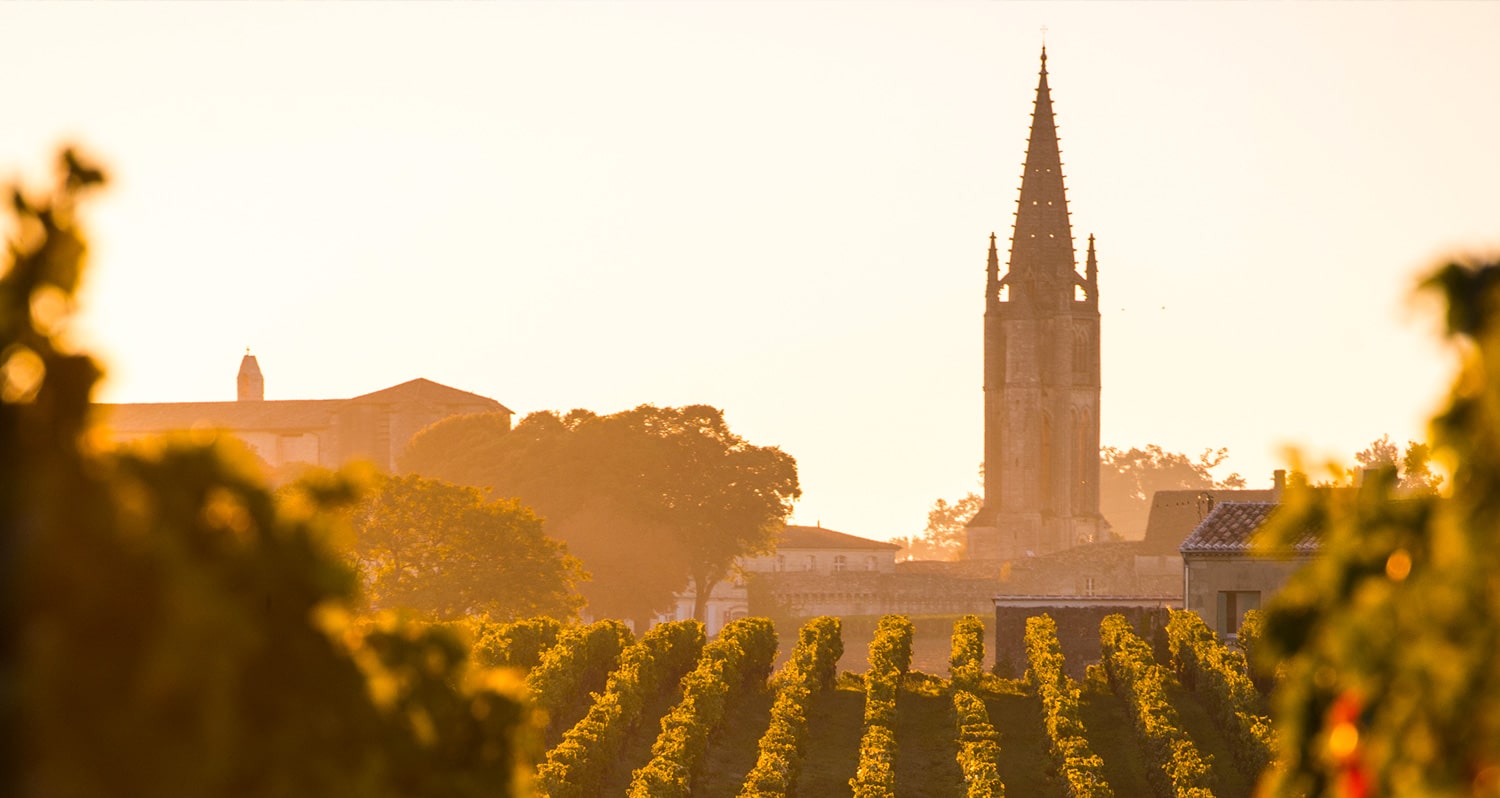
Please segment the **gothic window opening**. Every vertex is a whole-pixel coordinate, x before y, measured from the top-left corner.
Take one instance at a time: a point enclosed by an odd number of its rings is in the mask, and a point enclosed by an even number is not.
[[[1075,378],[1087,378],[1091,373],[1093,366],[1093,356],[1089,333],[1083,327],[1076,327],[1073,333],[1073,350],[1072,357],[1073,371]]]

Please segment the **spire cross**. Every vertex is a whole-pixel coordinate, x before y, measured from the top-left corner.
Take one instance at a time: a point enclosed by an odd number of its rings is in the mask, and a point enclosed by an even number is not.
[[[1040,29],[1041,34],[1042,38],[1042,43],[1045,47],[1045,37],[1048,30],[1047,26],[1043,25]]]

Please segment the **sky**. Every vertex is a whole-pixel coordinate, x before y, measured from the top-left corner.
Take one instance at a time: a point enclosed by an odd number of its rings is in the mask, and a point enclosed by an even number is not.
[[[922,532],[931,502],[977,490],[982,448],[981,333],[985,255],[992,230],[1008,245],[1044,36],[1076,243],[1097,235],[1102,321],[1102,442],[1116,447],[1229,448],[1226,467],[1263,488],[1294,446],[1310,462],[1345,460],[1378,436],[1418,440],[1444,396],[1457,356],[1438,340],[1437,306],[1413,299],[1412,286],[1445,257],[1500,253],[1500,49],[1500,3],[1018,3],[749,3],[0,4],[0,73],[9,76],[0,142],[0,180],[41,186],[60,143],[73,142],[108,168],[113,184],[86,209],[93,259],[73,336],[103,358],[109,373],[97,399],[110,402],[233,400],[238,364],[247,347],[258,357],[269,399],[345,398],[421,377],[494,398],[517,412],[711,403],[753,444],[779,446],[797,459],[803,495],[792,519],[877,539]]]

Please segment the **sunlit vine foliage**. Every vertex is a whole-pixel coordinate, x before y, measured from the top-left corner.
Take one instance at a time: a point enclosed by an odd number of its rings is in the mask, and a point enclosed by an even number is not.
[[[20,782],[5,794],[74,796],[507,795],[516,793],[531,735],[513,678],[467,665],[467,648],[444,629],[382,621],[350,623],[355,585],[351,572],[327,548],[333,505],[351,500],[359,486],[348,476],[323,476],[277,498],[268,490],[247,451],[211,434],[189,434],[122,451],[110,450],[90,423],[91,393],[102,371],[92,358],[74,347],[67,332],[88,249],[76,215],[78,201],[105,181],[102,172],[67,151],[56,187],[44,197],[13,191],[9,204],[11,237],[0,275],[0,563],[6,607],[4,671],[0,678],[6,729],[20,729],[6,773]]]
[[[1399,492],[1395,470],[1387,468],[1358,491],[1291,492],[1268,537],[1285,541],[1312,528],[1321,531],[1322,554],[1298,573],[1267,609],[1261,642],[1265,664],[1279,668],[1274,708],[1280,762],[1275,789],[1278,794],[1455,796],[1500,794],[1500,562],[1500,272],[1500,262],[1444,265],[1425,285],[1447,301],[1446,329],[1463,361],[1445,410],[1432,421],[1433,457],[1451,471],[1451,497]]]

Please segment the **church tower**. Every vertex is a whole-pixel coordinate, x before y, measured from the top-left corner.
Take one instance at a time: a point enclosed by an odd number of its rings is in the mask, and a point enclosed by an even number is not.
[[[1100,333],[1094,240],[1090,235],[1083,275],[1078,273],[1043,49],[1031,129],[1006,271],[1001,274],[995,234],[990,234],[984,314],[984,505],[968,525],[968,558],[984,560],[1003,560],[1047,554],[1098,538],[1102,524],[1099,512]]]

